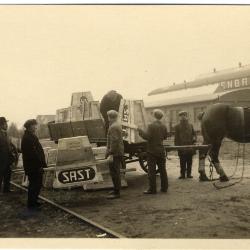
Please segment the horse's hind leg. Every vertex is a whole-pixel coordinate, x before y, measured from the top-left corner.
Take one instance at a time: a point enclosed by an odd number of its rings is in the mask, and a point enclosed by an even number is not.
[[[205,169],[205,159],[207,155],[208,151],[208,149],[201,149],[199,152],[199,168],[198,170],[200,175],[199,179],[201,182],[208,181],[209,181],[209,180],[206,174]],[[206,143],[204,140],[203,144],[206,145]]]
[[[221,140],[217,142],[212,144],[212,147],[209,153],[212,162],[216,170],[216,171],[220,176],[220,181],[224,182],[229,180],[222,167],[219,160],[219,152],[221,145]]]

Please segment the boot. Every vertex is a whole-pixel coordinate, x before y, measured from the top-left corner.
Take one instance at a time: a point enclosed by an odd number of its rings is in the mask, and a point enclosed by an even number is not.
[[[220,175],[220,180],[221,182],[225,182],[229,181],[229,178],[225,175],[221,176]]]
[[[206,173],[202,172],[200,172],[200,177],[199,178],[200,182],[210,181],[209,180],[209,179],[206,175]]]

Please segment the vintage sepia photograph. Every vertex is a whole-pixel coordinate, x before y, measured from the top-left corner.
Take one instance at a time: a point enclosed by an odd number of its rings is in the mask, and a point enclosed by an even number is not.
[[[158,240],[189,239],[250,239],[250,5],[71,5],[29,5],[0,5],[0,85],[1,89],[0,108],[0,240],[13,238],[24,239],[51,238],[70,239],[95,239],[96,243],[104,239],[153,239]],[[2,243],[0,247],[8,247]]]

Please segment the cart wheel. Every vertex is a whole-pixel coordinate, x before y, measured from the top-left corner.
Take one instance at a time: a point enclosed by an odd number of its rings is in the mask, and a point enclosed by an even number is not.
[[[139,157],[139,163],[142,169],[147,173],[148,173],[148,167],[146,153],[142,153]],[[157,167],[156,172],[157,173],[159,173],[159,169]]]

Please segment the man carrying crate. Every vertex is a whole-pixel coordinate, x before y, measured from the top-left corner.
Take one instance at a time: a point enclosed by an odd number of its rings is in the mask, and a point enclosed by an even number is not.
[[[147,159],[148,167],[149,189],[143,193],[146,194],[156,194],[157,190],[156,189],[156,165],[157,165],[160,173],[161,181],[161,192],[167,192],[168,186],[168,180],[166,168],[166,154],[165,149],[163,145],[163,140],[167,139],[167,129],[165,125],[161,121],[163,114],[162,110],[157,109],[153,111],[153,115],[155,119],[152,123],[148,125],[147,131],[143,131],[142,129],[138,128],[139,135],[144,139],[147,140]]]
[[[123,162],[124,150],[123,138],[122,134],[122,130],[121,126],[118,122],[118,112],[114,110],[111,110],[107,112],[109,122],[109,126],[107,136],[107,149],[106,158],[108,158],[110,163],[109,162],[110,173],[112,180],[114,188],[114,189],[107,198],[110,199],[115,199],[120,198],[121,181],[120,170]]]

